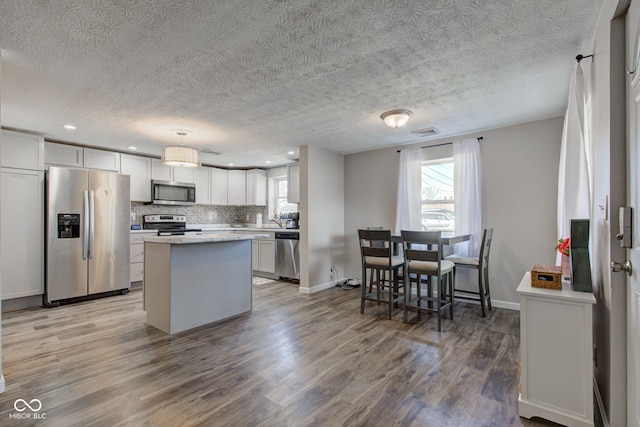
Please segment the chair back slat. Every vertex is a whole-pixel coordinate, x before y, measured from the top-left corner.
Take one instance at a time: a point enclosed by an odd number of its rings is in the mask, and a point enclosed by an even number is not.
[[[438,262],[439,260],[438,250],[423,250],[409,249],[405,249],[406,258],[409,260],[424,261],[434,262]]]
[[[489,257],[492,239],[493,232],[493,228],[489,228],[484,230],[482,243],[479,256],[479,260],[480,268],[486,268],[488,264]]]
[[[440,231],[419,231],[401,230],[405,260],[408,263],[412,261],[426,261],[438,263],[438,275],[440,272],[440,267],[442,256],[442,243]]]
[[[358,233],[361,251],[361,256],[364,264],[365,257],[381,257],[388,258],[391,263],[392,252],[391,233],[389,229],[384,230],[378,229],[359,229]]]
[[[382,247],[371,247],[363,246],[362,249],[363,255],[367,257],[389,257],[390,253],[390,248],[386,247],[380,248]]]

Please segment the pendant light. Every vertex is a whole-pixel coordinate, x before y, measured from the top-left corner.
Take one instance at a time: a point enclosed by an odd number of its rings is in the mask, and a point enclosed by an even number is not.
[[[402,109],[398,109],[385,112],[380,116],[387,126],[394,128],[402,127],[407,123],[412,114],[411,110]]]
[[[166,165],[176,167],[201,167],[201,162],[199,152],[197,149],[182,145],[183,137],[187,135],[189,131],[179,129],[174,130],[180,137],[180,145],[171,145],[163,147],[161,162]]]

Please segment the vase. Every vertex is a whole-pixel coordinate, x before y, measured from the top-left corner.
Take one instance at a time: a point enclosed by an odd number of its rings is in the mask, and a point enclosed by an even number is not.
[[[564,279],[570,279],[570,259],[568,255],[562,255],[561,260],[561,265],[562,275]]]

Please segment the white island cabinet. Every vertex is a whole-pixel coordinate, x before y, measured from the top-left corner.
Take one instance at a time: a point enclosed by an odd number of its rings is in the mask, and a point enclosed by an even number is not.
[[[592,293],[571,291],[569,283],[563,282],[563,290],[557,290],[531,287],[530,273],[527,271],[516,291],[520,294],[521,371],[519,404],[519,415],[525,418],[539,417],[569,426],[594,426],[593,409],[592,308],[596,301]]]
[[[264,237],[260,234],[249,235],[239,234],[204,234],[197,235],[145,237],[144,260],[144,307],[147,317],[147,323],[169,334],[174,334],[250,311],[252,307],[252,239]]]

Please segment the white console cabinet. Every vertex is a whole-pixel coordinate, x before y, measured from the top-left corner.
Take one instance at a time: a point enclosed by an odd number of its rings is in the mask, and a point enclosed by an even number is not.
[[[530,272],[526,272],[517,290],[520,296],[521,371],[520,378],[519,415],[525,418],[539,417],[569,426],[593,426],[593,382],[592,307],[596,300],[592,293],[571,291],[569,283],[563,283],[563,290],[536,288],[531,286]]]

